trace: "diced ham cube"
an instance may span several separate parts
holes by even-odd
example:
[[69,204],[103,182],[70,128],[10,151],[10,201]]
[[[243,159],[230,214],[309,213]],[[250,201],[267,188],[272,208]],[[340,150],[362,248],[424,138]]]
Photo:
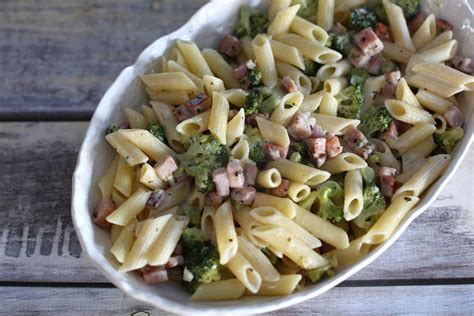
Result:
[[373,56],[383,51],[384,46],[382,41],[381,41],[373,30],[369,28],[367,28],[354,35],[354,41],[355,43],[363,53],[365,55]]
[[326,139],[326,152],[328,157],[331,158],[332,158],[338,155],[343,152],[343,147],[341,146],[339,138],[336,136],[332,136]]
[[255,163],[247,163],[244,169],[244,172],[245,184],[251,186],[255,185],[256,178],[258,170],[258,169]]
[[200,93],[191,99],[186,103],[186,106],[194,115],[202,113],[206,111],[210,108],[211,104],[211,102],[209,98],[206,94],[202,93]]
[[376,147],[375,145],[370,143],[367,143],[360,147],[355,147],[352,149],[354,153],[362,158],[362,159],[367,160],[371,154],[375,151]]
[[223,199],[218,193],[214,191],[209,193],[206,198],[206,204],[213,206],[218,206],[222,204],[223,200]]
[[442,33],[447,31],[451,31],[454,29],[453,25],[449,23],[449,22],[443,19],[437,19],[436,22],[436,26],[439,33]]
[[377,54],[371,58],[368,69],[368,72],[373,75],[379,75],[381,72],[382,65],[386,62],[385,58],[380,54]]
[[266,154],[267,158],[274,161],[275,160],[282,159],[286,158],[288,151],[288,147],[281,146],[273,143],[266,143],[263,145],[263,149]]
[[448,65],[458,70],[467,74],[472,74],[474,70],[474,64],[472,60],[472,59],[464,57],[459,56],[455,56],[453,59],[448,62]]
[[242,188],[244,185],[245,180],[243,167],[241,161],[236,159],[233,159],[228,163],[227,168],[227,172],[229,180],[229,184],[230,188]]
[[426,18],[426,15],[423,13],[421,12],[419,13],[409,21],[408,26],[409,30],[411,34],[414,34],[424,22]]
[[163,158],[158,162],[157,163],[154,168],[159,178],[165,181],[172,179],[172,173],[178,169],[178,166],[173,158],[169,155],[167,155],[167,156]]
[[229,179],[226,168],[220,168],[213,171],[213,180],[215,184],[217,194],[221,197],[225,197],[229,196],[230,192],[230,186]]
[[158,189],[152,193],[146,204],[149,208],[158,208],[161,203],[165,198],[165,191],[161,189]]
[[288,133],[291,136],[296,140],[300,141],[301,140],[306,139],[311,136],[314,130],[316,123],[316,119],[312,117],[311,112],[301,111],[297,111],[290,122],[287,127]]
[[378,175],[380,180],[381,188],[381,194],[387,198],[391,198],[393,195],[395,188],[395,179],[396,169],[382,166],[383,167],[380,167],[378,171]]
[[104,228],[108,228],[112,225],[106,219],[106,217],[112,213],[116,208],[115,204],[114,203],[111,199],[103,197],[97,204],[94,208],[93,212],[94,214],[94,222],[98,225]]
[[219,52],[220,52],[230,57],[233,57],[240,53],[242,47],[239,39],[234,36],[230,35],[226,35],[219,45]]
[[165,265],[160,265],[154,266],[146,265],[146,266],[137,270],[139,272],[143,274],[148,273],[154,271],[166,270],[165,269]]
[[394,120],[395,124],[396,124],[397,128],[399,134],[402,134],[408,130],[413,126],[409,124],[398,120]]
[[386,80],[384,86],[381,91],[381,94],[385,96],[393,97],[395,96],[398,83],[401,77],[401,75],[399,71],[395,71],[388,73],[386,76]]
[[178,122],[181,122],[188,119],[193,117],[194,115],[187,107],[183,105],[179,105],[179,106],[175,108],[174,113]]
[[233,74],[234,78],[240,81],[248,76],[248,69],[246,65],[244,64],[240,64],[240,65],[233,69]]
[[171,269],[173,268],[184,264],[184,258],[182,255],[178,255],[176,256],[172,256],[168,261],[165,266],[166,266],[166,269]]
[[322,137],[326,137],[327,133],[327,130],[319,125],[315,124],[313,132],[310,137],[314,137],[318,138]]
[[256,195],[256,191],[254,187],[248,186],[248,187],[232,189],[232,191],[231,196],[234,201],[243,205],[252,205]]
[[353,66],[360,69],[368,69],[371,57],[371,56],[364,54],[359,48],[355,47],[353,47],[350,51],[348,57]]
[[282,181],[280,185],[278,187],[270,189],[267,190],[268,194],[279,197],[286,197],[288,194],[288,189],[290,182],[290,181],[286,179],[282,179]]
[[288,76],[286,76],[282,78],[282,84],[285,90],[289,93],[298,91],[298,89],[294,81]]
[[387,130],[380,134],[379,138],[386,142],[390,142],[395,141],[398,137],[399,133],[398,132],[398,128],[396,123],[392,121],[389,125],[387,129]]
[[143,275],[144,280],[146,284],[159,284],[168,281],[168,275],[167,270],[153,270],[153,271],[145,273]]
[[379,39],[380,39],[383,41],[388,41],[393,42],[393,38],[392,34],[390,30],[387,26],[382,23],[377,23],[375,27],[375,32]]
[[452,127],[461,127],[464,121],[464,117],[462,113],[458,107],[453,105],[454,106],[451,106],[445,111],[443,115],[445,118],[448,124]]
[[326,139],[322,137],[323,138],[309,138],[307,141],[308,149],[312,156],[313,160],[317,166],[318,167],[319,167],[325,162],[326,158]]
[[329,31],[329,33],[336,34],[341,34],[347,32],[347,28],[342,25],[341,23],[337,22]]
[[362,146],[368,142],[367,138],[365,136],[361,131],[356,128],[351,128],[351,129],[347,131],[343,138],[344,142],[352,149],[353,147]]

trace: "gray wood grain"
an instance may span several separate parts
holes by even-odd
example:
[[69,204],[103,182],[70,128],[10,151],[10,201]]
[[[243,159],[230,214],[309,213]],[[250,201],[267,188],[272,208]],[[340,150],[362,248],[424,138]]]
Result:
[[[94,268],[83,255],[72,227],[70,215],[70,184],[79,146],[86,128],[86,123],[71,122],[51,123],[0,123],[0,193],[0,207],[4,212],[0,219],[0,281],[107,282]],[[368,267],[354,276],[351,280],[392,280],[464,278],[474,278],[473,262],[474,226],[473,208],[468,194],[458,188],[472,188],[472,175],[474,171],[474,148],[470,153],[458,172],[435,204],[413,223],[408,230],[393,247]]]
[[[376,315],[401,314],[419,314],[432,315],[451,314],[455,311],[459,314],[469,315],[474,313],[474,285],[454,285],[450,286],[405,286],[383,287],[337,287],[316,298],[289,308],[271,313],[273,315]],[[169,314],[127,297],[120,290],[113,288],[57,288],[37,287],[33,288],[13,287],[0,287],[0,313],[4,313],[28,315],[132,315],[169,315]]]
[[45,119],[70,117],[78,119],[85,119],[91,115],[101,97],[122,69],[133,63],[143,49],[158,38],[180,27],[207,0],[93,0],[73,1],[51,0],[29,0],[19,1],[8,0],[0,2],[0,73],[2,77],[0,84],[0,118],[12,120],[38,118]]

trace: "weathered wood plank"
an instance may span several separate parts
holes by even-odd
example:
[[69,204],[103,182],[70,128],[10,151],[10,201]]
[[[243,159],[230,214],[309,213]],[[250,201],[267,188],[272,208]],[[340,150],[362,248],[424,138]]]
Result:
[[[272,313],[272,315],[362,315],[411,314],[449,314],[455,311],[466,315],[474,313],[474,285],[451,285],[449,286],[407,286],[385,287],[337,287],[318,297],[298,305]],[[73,315],[115,315],[119,314],[136,315],[171,315],[125,296],[122,292],[115,288],[49,288],[37,287],[33,288],[15,287],[0,287],[0,313],[4,312],[17,315],[38,315],[62,314]]]
[[41,1],[28,0],[24,1],[0,1],[0,73],[2,77],[0,84],[0,117],[4,119],[32,118],[36,116],[40,118],[52,116],[58,119],[67,114],[77,119],[83,119],[91,115],[101,97],[122,69],[133,63],[141,51],[156,39],[178,28],[187,21],[192,14],[207,1],[203,0],[97,0],[75,1],[47,0]]
[[[70,183],[78,149],[87,123],[5,123],[0,125],[0,155],[2,162],[0,169],[0,207],[4,212],[0,219],[0,281],[107,282],[83,256],[72,227],[70,215]],[[412,225],[397,243],[375,262],[352,278],[354,280],[474,278],[473,264],[474,260],[474,234],[472,230],[474,223],[473,208],[469,195],[473,189],[474,147],[470,154],[437,202],[419,218]]]

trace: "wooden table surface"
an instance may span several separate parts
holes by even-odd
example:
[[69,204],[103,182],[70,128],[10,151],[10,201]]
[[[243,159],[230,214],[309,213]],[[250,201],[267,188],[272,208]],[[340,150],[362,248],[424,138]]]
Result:
[[[40,0],[2,0],[0,4],[0,140],[0,281],[0,314],[93,315],[130,315],[163,314],[158,310],[128,298],[108,282],[88,261],[82,253],[72,225],[70,214],[71,179],[79,147],[91,116],[102,95],[123,68],[131,63],[146,46],[157,38],[180,27],[205,0]],[[474,194],[474,152],[472,148],[462,166],[433,206],[418,218],[394,246],[368,267],[336,288],[317,298],[277,313],[281,315],[300,314],[329,314],[444,313],[474,314],[474,209],[472,201]]]

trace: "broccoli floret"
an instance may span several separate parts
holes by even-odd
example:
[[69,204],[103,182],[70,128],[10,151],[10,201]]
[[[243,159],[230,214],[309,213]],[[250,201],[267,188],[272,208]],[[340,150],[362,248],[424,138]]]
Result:
[[304,271],[304,275],[314,284],[314,283],[318,283],[327,272],[331,269],[331,264],[330,266],[329,264],[322,267]]
[[194,177],[196,186],[199,192],[206,193],[210,191],[214,186],[212,176],[213,171],[218,168],[223,167],[227,164],[229,157],[229,152],[228,148],[217,141],[210,135],[200,135],[202,136],[191,138],[191,144],[187,151],[179,156],[180,161],[184,167],[187,174]]
[[302,17],[306,19],[307,19],[316,15],[318,3],[317,0],[293,0],[291,5],[300,4],[301,6],[297,14]]
[[291,149],[295,152],[293,153],[298,153],[300,157],[300,163],[314,167],[313,160],[309,152],[308,146],[306,142],[307,141],[301,141],[291,145]]
[[252,89],[249,93],[246,98],[245,105],[245,116],[250,115],[257,114],[259,111],[261,107],[264,97],[263,93],[258,89]]
[[351,38],[353,34],[352,32],[347,32],[339,34],[334,34],[330,36],[330,40],[331,44],[329,47],[345,56],[347,56],[353,45],[352,46]]
[[369,76],[368,71],[364,69],[352,68],[347,77],[349,84],[353,86],[359,86],[363,87]]
[[298,204],[301,207],[309,211],[310,211],[312,206],[318,197],[318,192],[316,191],[312,191],[309,196]]
[[184,209],[184,214],[189,217],[189,226],[193,227],[199,227],[201,219],[201,211],[199,208],[195,207],[189,207]]
[[385,107],[378,108],[372,108],[365,112],[361,117],[361,123],[358,128],[363,132],[366,137],[371,138],[378,133],[385,131],[393,120],[393,118]]
[[194,228],[185,228],[182,235],[182,241],[181,243],[183,248],[184,266],[192,275],[192,280],[189,282],[188,289],[193,290],[201,283],[209,283],[214,281],[218,281],[221,277],[220,273],[219,256],[218,252],[215,246],[204,240],[201,230]]
[[395,0],[391,2],[393,2],[402,8],[406,19],[409,20],[419,13],[419,12],[421,8],[421,0]]
[[262,13],[255,9],[245,5],[240,8],[239,19],[235,31],[235,35],[240,38],[246,36],[253,37],[260,33],[265,33],[269,22],[266,14]]
[[[420,12],[421,6],[421,0],[391,0],[391,2],[401,7],[403,11],[405,17],[408,21]],[[386,12],[382,1],[378,0],[369,0],[369,6],[373,11],[376,15],[379,21],[383,23],[387,23],[388,19],[387,18]]]
[[107,128],[106,133],[106,135],[111,134],[116,132],[120,129],[117,124],[112,124]]
[[261,71],[256,67],[254,67],[254,68],[250,70],[248,74],[248,78],[249,84],[251,88],[260,86],[262,84],[262,80],[263,76]]
[[362,106],[364,99],[361,87],[359,86],[350,86],[339,92],[335,97],[339,104],[338,109],[338,116],[341,116],[345,118],[352,119],[359,119],[360,117],[361,106]]
[[349,27],[357,31],[360,31],[367,28],[374,28],[378,20],[376,14],[370,9],[366,6],[362,6],[353,10],[350,15],[350,19],[349,23]]
[[165,140],[165,132],[164,127],[158,124],[154,123],[153,123],[148,126],[148,130],[151,134],[157,138],[162,142],[166,141]]
[[309,58],[305,58],[303,59],[305,67],[304,74],[308,76],[316,76],[317,72],[319,69],[319,67],[317,63],[312,60],[308,59]]
[[369,167],[365,167],[365,168],[360,169],[360,172],[365,184],[366,183],[369,184],[374,183],[375,178],[375,174],[374,169],[373,169]]
[[336,182],[332,181],[326,181],[317,191],[317,199],[319,203],[319,208],[318,215],[324,219],[330,220],[334,222],[339,222],[343,217],[343,207],[344,195],[343,190],[340,185]]
[[455,146],[460,139],[464,136],[464,132],[462,128],[458,127],[454,128],[448,129],[443,133],[441,134],[434,134],[435,141],[445,153],[449,154],[453,151]]
[[258,128],[248,125],[245,127],[244,134],[246,135],[249,146],[250,151],[249,152],[249,158],[253,161],[260,167],[266,163],[266,155],[263,146],[266,142],[260,132]]
[[358,217],[353,220],[354,224],[360,227],[365,229],[369,227],[377,220],[379,216],[385,209],[386,204],[385,200],[378,187],[373,183],[367,183],[363,193],[363,200],[364,206],[362,211]]

